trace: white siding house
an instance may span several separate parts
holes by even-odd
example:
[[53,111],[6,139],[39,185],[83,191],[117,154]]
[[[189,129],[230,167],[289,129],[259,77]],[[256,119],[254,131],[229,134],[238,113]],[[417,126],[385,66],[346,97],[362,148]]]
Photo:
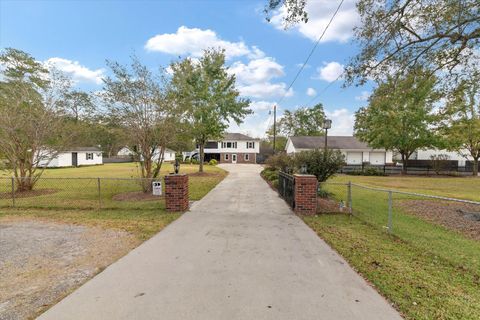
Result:
[[[172,162],[175,161],[175,151],[172,150],[167,148],[164,153],[164,161],[168,162]],[[124,147],[118,151],[117,156],[125,157],[128,156],[133,156],[134,152],[127,147]],[[160,155],[160,153],[159,149],[157,149],[154,154],[153,161],[157,161]]]
[[40,151],[37,157],[39,158],[37,166],[42,167],[47,167],[51,168],[56,167],[74,167],[81,166],[96,165],[103,164],[103,159],[102,152],[99,148],[93,147],[79,147],[75,148],[71,148],[71,150],[60,151],[53,156],[51,156],[52,152],[45,150]]
[[[392,152],[384,149],[374,149],[352,136],[328,136],[327,143],[328,148],[340,150],[345,157],[347,165],[362,165],[362,163],[368,163],[372,165],[384,165],[392,163]],[[324,148],[325,142],[325,136],[297,136],[295,137],[289,137],[285,149],[288,154],[304,151]]]
[[454,160],[458,161],[458,166],[464,168],[467,160],[473,161],[473,158],[468,154],[470,154],[466,149],[460,153],[455,151],[448,151],[444,149],[440,150],[436,149],[428,149],[426,150],[417,150],[414,155],[411,159],[418,160],[431,160],[431,156],[443,154],[448,156],[450,158],[447,160]]

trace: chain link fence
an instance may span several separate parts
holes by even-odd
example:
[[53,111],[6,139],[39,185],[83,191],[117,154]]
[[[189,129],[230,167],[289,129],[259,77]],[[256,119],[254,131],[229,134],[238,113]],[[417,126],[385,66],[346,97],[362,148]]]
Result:
[[[58,178],[40,177],[32,189],[21,191],[21,179],[1,177],[0,182],[0,207],[56,209],[151,209],[164,208],[164,183],[163,178],[150,179],[132,178],[72,178],[66,177]],[[161,189],[161,195],[153,195],[153,182],[161,184],[155,188],[156,194]],[[145,193],[144,189],[149,189]]]
[[319,196],[319,212],[332,213],[343,211],[361,220],[372,227],[383,230],[401,240],[412,244],[447,260],[461,261],[468,265],[480,270],[480,252],[477,246],[472,246],[473,242],[480,241],[480,202],[453,198],[378,188],[351,183],[337,183],[325,182],[320,184]]

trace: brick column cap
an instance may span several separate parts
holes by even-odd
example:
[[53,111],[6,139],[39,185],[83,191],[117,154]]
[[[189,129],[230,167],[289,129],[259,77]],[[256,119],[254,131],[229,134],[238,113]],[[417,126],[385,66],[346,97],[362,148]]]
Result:
[[308,179],[312,178],[316,179],[316,176],[315,175],[305,174],[294,174],[294,177],[302,178],[306,178]]

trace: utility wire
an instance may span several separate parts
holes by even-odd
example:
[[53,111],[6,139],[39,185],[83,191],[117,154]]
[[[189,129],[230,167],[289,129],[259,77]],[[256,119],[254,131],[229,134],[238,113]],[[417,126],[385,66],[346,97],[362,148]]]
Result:
[[305,61],[300,68],[295,76],[293,80],[290,84],[280,100],[279,100],[278,104],[280,104],[286,96],[301,73],[316,49],[319,43],[325,34],[341,7],[344,1],[345,0],[341,0],[333,15],[332,16],[327,25],[320,36],[319,36],[311,50]]
[[338,80],[343,76],[345,72],[342,72],[336,79],[331,82],[320,91],[319,93],[315,94],[315,96],[311,98],[307,104],[308,105],[310,105],[318,98],[324,93]]

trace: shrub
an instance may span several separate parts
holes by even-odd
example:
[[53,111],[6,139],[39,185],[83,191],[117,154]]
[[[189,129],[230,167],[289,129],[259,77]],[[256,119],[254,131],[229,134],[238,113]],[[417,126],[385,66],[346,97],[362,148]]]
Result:
[[325,152],[324,150],[316,149],[309,151],[303,151],[294,155],[293,160],[296,172],[301,172],[303,166],[306,166],[307,173],[316,176],[318,181],[321,182],[325,181],[332,176],[345,165],[344,156],[339,150],[333,150],[329,149]]
[[270,168],[274,168],[285,172],[289,169],[293,169],[293,158],[285,153],[279,153],[269,157],[266,161],[266,165]]
[[190,160],[191,165],[192,164],[199,164],[199,161],[193,158]]
[[277,179],[272,180],[271,182],[272,186],[276,189],[278,189],[279,183],[278,177]]
[[215,159],[211,159],[208,163],[209,165],[214,166],[218,164],[218,161]]
[[322,190],[320,186],[317,191],[317,195],[321,198],[327,198],[329,197],[329,193],[325,190],[323,188]]
[[272,180],[278,179],[278,171],[274,169],[272,170],[271,168],[267,168],[262,171],[261,174],[265,179],[269,181],[274,181]]

